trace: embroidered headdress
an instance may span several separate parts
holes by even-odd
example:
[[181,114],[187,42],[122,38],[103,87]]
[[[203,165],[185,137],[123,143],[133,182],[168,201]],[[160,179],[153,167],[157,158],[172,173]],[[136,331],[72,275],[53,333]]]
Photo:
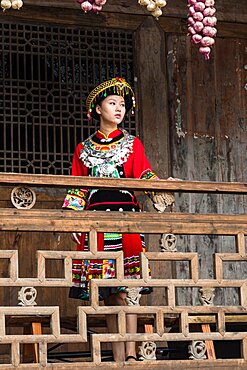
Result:
[[87,98],[86,103],[87,114],[89,120],[92,117],[99,120],[99,116],[96,111],[96,106],[109,95],[118,95],[123,97],[125,101],[126,112],[135,107],[135,100],[134,93],[131,87],[124,78],[117,77],[110,80],[104,82],[99,85],[93,89]]

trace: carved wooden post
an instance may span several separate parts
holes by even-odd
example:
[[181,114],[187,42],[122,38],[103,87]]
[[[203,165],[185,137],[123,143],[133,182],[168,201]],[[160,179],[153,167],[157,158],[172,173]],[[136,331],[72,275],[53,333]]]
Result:
[[140,305],[140,300],[141,296],[140,292],[141,288],[139,287],[134,287],[130,288],[127,288],[127,295],[126,299],[127,305],[131,305],[129,306],[136,305]]
[[[216,359],[216,358],[213,341],[209,340],[205,340],[207,341],[192,341],[191,345],[189,345],[188,350],[190,355],[189,359],[201,360],[206,359],[208,356],[208,359]],[[204,306],[212,306],[213,304],[213,300],[215,295],[214,290],[216,289],[208,287],[210,288],[203,288],[199,289],[199,299],[200,303]],[[202,330],[204,332],[210,333],[210,328],[209,324],[201,324]],[[207,357],[206,355],[207,352]]]
[[163,234],[160,241],[161,245],[161,252],[177,252],[176,244],[177,242],[177,237],[173,234]]
[[[34,306],[38,304],[35,301],[35,300],[37,296],[37,290],[33,287],[22,287],[18,294],[19,305],[26,307]],[[41,334],[42,332],[41,327],[41,323],[39,322],[32,322],[32,326],[31,329],[33,334]],[[24,350],[23,355],[24,358],[28,358],[32,356],[33,350],[33,346],[29,344],[24,346]],[[39,361],[39,353],[38,344],[34,342],[34,354],[35,362],[38,363]]]
[[33,287],[22,287],[18,294],[19,305],[24,306],[33,306],[38,304],[35,301],[35,300],[37,296],[37,290]]

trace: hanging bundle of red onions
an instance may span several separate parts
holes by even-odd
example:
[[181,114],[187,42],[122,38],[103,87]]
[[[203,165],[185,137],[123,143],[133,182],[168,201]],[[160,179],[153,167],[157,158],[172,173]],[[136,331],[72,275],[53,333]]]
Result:
[[210,57],[211,48],[215,42],[214,37],[216,36],[217,30],[215,27],[217,22],[216,13],[215,4],[215,0],[188,0],[189,13],[188,16],[188,30],[191,37],[191,41],[195,44],[199,44],[199,52],[204,55],[204,56],[207,61]]
[[90,11],[97,13],[101,11],[103,6],[106,2],[108,0],[77,0],[77,2],[81,5],[81,9],[86,13]]

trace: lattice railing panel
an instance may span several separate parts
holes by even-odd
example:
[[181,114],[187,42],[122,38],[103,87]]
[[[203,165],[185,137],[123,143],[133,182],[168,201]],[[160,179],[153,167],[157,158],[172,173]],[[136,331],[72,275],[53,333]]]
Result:
[[[225,359],[226,363],[238,366],[247,366],[247,283],[246,276],[232,279],[224,276],[224,263],[228,262],[237,263],[246,261],[247,215],[198,215],[174,213],[157,214],[144,213],[136,214],[132,213],[96,212],[84,212],[80,213],[65,211],[0,209],[0,227],[2,231],[30,231],[63,232],[70,233],[74,231],[89,232],[89,252],[37,250],[37,276],[31,278],[27,276],[19,277],[18,267],[20,262],[19,252],[15,250],[0,250],[0,260],[7,260],[9,265],[9,277],[0,278],[0,287],[42,287],[48,290],[52,288],[62,289],[71,286],[72,280],[71,268],[73,259],[114,259],[116,263],[116,278],[91,280],[91,297],[89,306],[79,306],[77,312],[77,327],[74,333],[63,333],[62,328],[63,319],[57,306],[37,306],[34,301],[28,306],[19,307],[10,307],[0,306],[0,345],[11,345],[11,359],[8,366],[23,367],[20,349],[23,344],[39,345],[38,364],[32,364],[30,368],[49,368],[49,347],[53,344],[85,344],[89,346],[90,357],[69,365],[56,363],[56,367],[66,369],[84,367],[103,366],[101,352],[103,346],[109,342],[120,341],[167,343],[189,343],[191,356],[197,350],[196,343],[205,347],[201,359],[206,359],[199,366],[207,366],[213,368],[223,361],[219,359],[209,358],[209,349],[212,343],[232,341],[240,343],[240,354],[236,360]],[[124,232],[145,233],[169,235],[168,244],[174,241],[173,235],[228,235],[234,238],[236,252],[228,253],[214,253],[212,257],[215,265],[215,272],[212,278],[202,279],[200,273],[199,252],[179,252],[179,246],[170,246],[167,251],[164,237],[161,251],[141,253],[141,279],[124,279],[122,252],[109,253],[97,251],[97,232]],[[99,301],[99,288],[115,286],[163,288],[167,293],[161,306],[103,306]],[[149,266],[152,262],[167,263],[166,262],[176,263],[181,261],[188,263],[189,274],[187,278],[153,276],[148,273]],[[8,332],[9,319],[14,320],[23,319],[23,323],[30,320],[45,321],[49,328],[49,332],[14,334]],[[89,318],[93,317],[95,323],[103,317],[115,314],[118,319],[118,329],[116,333],[106,332],[94,332],[88,337],[92,324]],[[213,290],[237,288],[239,296],[239,304],[213,306]],[[127,333],[125,316],[129,314],[137,314],[139,319],[152,321],[152,332],[143,332],[140,328],[136,334]],[[179,305],[177,295],[180,288],[194,289],[201,293],[199,299],[201,305]],[[196,360],[185,359],[180,361],[149,360],[148,365],[144,364],[137,366],[162,369],[165,365],[176,368],[177,364],[189,368]],[[47,266],[49,260],[62,260],[63,271],[62,277],[48,277]],[[241,330],[234,328],[233,324],[242,325]],[[0,368],[6,368],[6,364],[0,364]]]
[[[15,364],[21,363],[16,348],[17,343],[39,343],[42,348],[42,355],[40,359],[43,365],[47,364],[47,345],[53,343],[87,343],[87,315],[102,315],[117,314],[119,327],[117,333],[92,334],[91,338],[92,348],[92,362],[98,365],[101,361],[101,353],[100,349],[103,343],[118,341],[134,341],[175,342],[234,340],[245,342],[247,337],[247,331],[236,332],[226,331],[226,322],[247,322],[247,304],[246,300],[247,294],[247,288],[246,279],[232,280],[224,279],[222,265],[224,261],[233,261],[246,260],[245,247],[245,234],[236,232],[237,252],[228,254],[215,253],[215,279],[199,279],[198,253],[164,252],[148,252],[142,254],[142,280],[127,280],[123,278],[123,259],[122,252],[111,253],[103,252],[97,252],[95,243],[97,228],[89,232],[90,246],[91,252],[43,251],[37,251],[37,278],[18,278],[18,251],[0,251],[0,259],[8,259],[10,267],[10,277],[0,279],[0,286],[43,286],[47,288],[52,287],[66,287],[71,286],[71,275],[72,259],[79,258],[115,259],[117,267],[116,279],[96,280],[91,281],[91,307],[78,307],[78,323],[77,334],[61,334],[59,308],[55,307],[0,307],[0,344],[11,344],[14,352]],[[156,307],[103,307],[99,305],[98,296],[99,287],[125,286],[132,287],[149,286],[167,288],[167,305]],[[217,306],[211,306],[181,307],[176,304],[176,291],[177,287],[197,287],[198,289],[212,287],[217,288],[238,287],[240,291],[240,297],[241,305],[237,307]],[[50,317],[51,334],[33,335],[6,335],[5,324],[5,317],[10,315],[12,319],[21,316],[25,317],[38,315],[39,319]],[[148,271],[149,262],[154,261],[189,261],[191,274],[190,279],[155,279],[149,276]],[[154,331],[150,334],[144,333],[130,334],[126,333],[126,317],[127,313],[135,313],[139,315],[152,315],[154,319]],[[64,278],[46,278],[46,261],[50,259],[59,259],[63,261],[64,271]],[[214,331],[207,333],[202,333],[200,329],[190,331],[190,324],[212,324],[216,327]],[[179,329],[176,333],[166,332],[166,321],[175,316]],[[100,227],[106,230],[111,218],[104,220]],[[167,230],[161,223],[161,231]],[[145,221],[141,227],[145,231]],[[187,227],[188,233],[191,222]],[[40,219],[43,219],[41,211]],[[217,233],[215,227],[213,232]],[[129,219],[125,214],[124,218]],[[148,221],[148,214],[145,219]]]

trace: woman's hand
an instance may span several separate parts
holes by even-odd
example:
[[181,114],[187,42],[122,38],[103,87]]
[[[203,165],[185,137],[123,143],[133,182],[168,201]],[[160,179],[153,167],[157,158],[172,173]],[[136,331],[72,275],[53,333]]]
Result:
[[183,179],[170,177],[165,180],[174,181],[184,181],[182,180]]
[[[154,208],[160,213],[163,213],[167,207],[173,205],[175,202],[175,198],[172,192],[156,192],[158,193],[154,195],[152,199]],[[170,177],[166,179],[170,181],[182,181],[181,179],[177,178]]]
[[160,192],[155,195],[154,195],[152,199],[154,208],[160,213],[163,213],[167,207],[173,205],[175,202],[175,198],[173,194],[169,192]]

